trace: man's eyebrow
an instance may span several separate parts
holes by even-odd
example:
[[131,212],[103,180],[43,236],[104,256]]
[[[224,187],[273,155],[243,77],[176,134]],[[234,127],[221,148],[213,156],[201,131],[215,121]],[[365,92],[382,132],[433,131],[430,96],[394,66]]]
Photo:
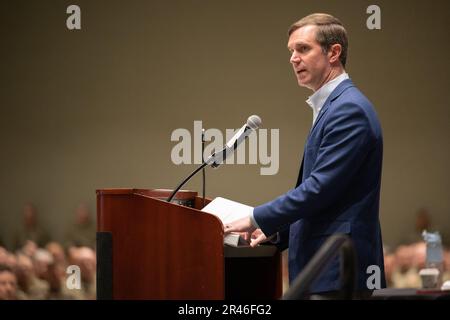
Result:
[[[291,44],[294,47],[303,45],[307,46],[311,46],[307,43],[302,41],[297,41],[299,42],[295,42]],[[289,45],[288,43],[287,48],[288,50],[292,50],[290,46]]]

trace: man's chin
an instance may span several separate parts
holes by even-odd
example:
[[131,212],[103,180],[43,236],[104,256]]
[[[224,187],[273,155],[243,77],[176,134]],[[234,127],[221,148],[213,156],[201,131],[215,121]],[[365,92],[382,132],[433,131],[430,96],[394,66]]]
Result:
[[306,84],[306,82],[299,79],[297,79],[298,85],[301,87],[308,88],[306,89],[311,89],[311,88],[307,82]]

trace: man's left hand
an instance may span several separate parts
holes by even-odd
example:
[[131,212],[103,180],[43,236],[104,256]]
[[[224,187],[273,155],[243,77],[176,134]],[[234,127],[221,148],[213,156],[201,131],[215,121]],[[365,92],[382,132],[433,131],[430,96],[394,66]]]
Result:
[[250,234],[257,229],[253,226],[253,225],[250,217],[245,217],[224,225],[225,236],[226,235],[232,232],[236,232],[241,233],[245,232]]

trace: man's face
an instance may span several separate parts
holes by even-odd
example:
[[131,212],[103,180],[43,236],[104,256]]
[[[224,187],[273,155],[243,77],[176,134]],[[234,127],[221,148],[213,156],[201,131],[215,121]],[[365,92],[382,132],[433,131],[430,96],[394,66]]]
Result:
[[288,42],[288,48],[291,53],[290,63],[292,64],[299,85],[315,91],[321,87],[325,82],[331,70],[331,65],[329,59],[328,54],[323,52],[322,48],[316,40],[316,32],[317,26],[311,25],[307,25],[294,31],[290,36]]
[[17,283],[16,276],[12,273],[8,271],[2,271],[4,272],[0,272],[0,300],[11,300],[16,299]]

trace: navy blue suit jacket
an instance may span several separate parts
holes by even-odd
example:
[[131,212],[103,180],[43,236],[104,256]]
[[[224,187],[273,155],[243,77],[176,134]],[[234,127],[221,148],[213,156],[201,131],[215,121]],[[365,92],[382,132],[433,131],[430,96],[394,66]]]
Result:
[[[330,95],[321,110],[307,139],[299,175],[296,187],[272,201],[254,208],[254,218],[266,236],[279,232],[281,248],[289,246],[289,277],[292,282],[329,236],[338,233],[348,234],[353,241],[356,250],[358,271],[357,290],[367,290],[367,278],[374,273],[366,273],[368,265],[378,265],[381,271],[381,286],[385,287],[382,241],[379,220],[379,205],[383,148],[382,133],[379,121],[372,104],[354,85],[351,80],[347,79],[340,83]],[[313,285],[311,292],[315,293],[340,289],[339,274],[339,262],[337,257],[332,264]]]

